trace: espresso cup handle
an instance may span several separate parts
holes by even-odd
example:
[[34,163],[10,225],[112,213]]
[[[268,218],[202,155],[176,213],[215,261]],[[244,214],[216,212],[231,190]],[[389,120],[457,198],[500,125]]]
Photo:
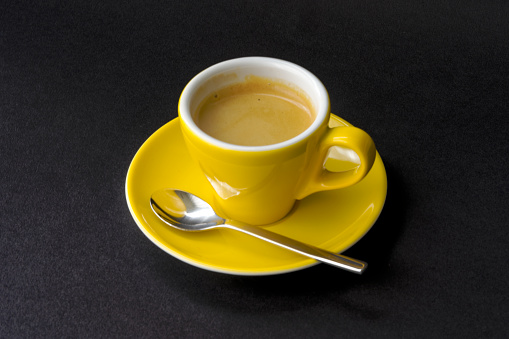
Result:
[[[365,177],[372,167],[376,157],[376,149],[372,138],[364,131],[358,128],[351,126],[329,128],[321,140],[319,146],[319,150],[311,160],[303,186],[297,195],[297,199],[301,199],[315,192],[342,188],[350,186],[360,181]],[[329,150],[332,146],[339,146],[353,150],[358,156],[360,160],[359,166],[343,172],[334,172],[328,171],[325,167],[325,163]]]

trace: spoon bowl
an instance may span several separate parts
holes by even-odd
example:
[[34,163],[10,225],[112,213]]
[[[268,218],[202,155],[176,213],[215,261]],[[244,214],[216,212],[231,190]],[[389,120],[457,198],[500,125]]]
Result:
[[194,195],[184,191],[168,189],[167,188],[154,192],[150,200],[151,206],[154,212],[169,225],[181,230],[188,231],[202,231],[218,227],[226,222],[226,220],[218,216],[209,204]]
[[365,262],[327,251],[272,232],[260,227],[254,226],[225,219],[217,215],[213,209],[208,203],[196,196],[186,191],[164,188],[153,193],[150,199],[150,205],[155,214],[164,222],[168,225],[180,230],[193,232],[209,230],[215,228],[226,228],[242,232],[286,249],[342,269],[359,274],[363,273],[367,266]]

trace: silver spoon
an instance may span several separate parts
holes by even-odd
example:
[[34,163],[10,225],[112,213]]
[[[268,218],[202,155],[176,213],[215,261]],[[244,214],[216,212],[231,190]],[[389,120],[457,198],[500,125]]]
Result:
[[152,194],[150,201],[152,209],[155,213],[162,221],[171,226],[180,230],[189,231],[202,231],[221,227],[236,230],[258,238],[316,260],[335,266],[354,273],[361,274],[367,268],[367,263],[361,261],[337,254],[294,240],[259,227],[236,222],[228,221],[218,216],[209,204],[191,193],[179,190],[165,189],[161,189]]

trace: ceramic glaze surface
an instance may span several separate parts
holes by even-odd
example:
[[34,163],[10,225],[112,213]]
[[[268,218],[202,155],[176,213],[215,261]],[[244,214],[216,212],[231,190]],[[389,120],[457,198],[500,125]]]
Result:
[[[215,210],[212,188],[190,157],[184,142],[178,117],[159,129],[142,145],[131,163],[126,180],[126,197],[132,216],[145,235],[160,248],[180,260],[204,269],[225,273],[243,275],[266,275],[283,273],[305,268],[315,264],[316,262],[259,240],[235,231],[219,230],[196,233],[187,233],[168,227],[151,210],[149,202],[151,194],[158,189],[166,187],[188,191],[210,202]],[[357,242],[370,229],[377,219],[384,205],[387,188],[386,170],[378,153],[373,167],[362,181],[350,187],[313,194],[299,202],[285,219],[265,227],[272,231],[336,253],[342,252]],[[349,126],[347,122],[333,115],[329,126]]]

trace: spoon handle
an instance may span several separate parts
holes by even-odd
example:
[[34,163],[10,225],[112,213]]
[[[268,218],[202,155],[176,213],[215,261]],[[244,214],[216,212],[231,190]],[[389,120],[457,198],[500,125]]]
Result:
[[300,254],[330,265],[358,274],[362,274],[367,267],[367,263],[362,261],[351,258],[324,250],[311,245],[305,244],[298,241],[256,226],[247,225],[247,224],[228,223],[221,226],[236,230],[263,240]]

